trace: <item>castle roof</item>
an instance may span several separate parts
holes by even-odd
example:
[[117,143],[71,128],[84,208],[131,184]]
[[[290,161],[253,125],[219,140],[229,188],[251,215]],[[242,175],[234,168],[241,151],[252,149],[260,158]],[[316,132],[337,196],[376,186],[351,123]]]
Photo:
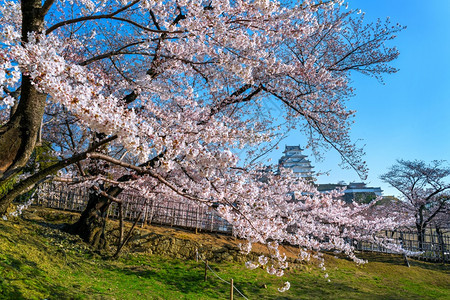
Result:
[[305,150],[301,148],[300,145],[296,146],[287,146],[286,144],[285,149],[283,153],[285,153],[289,151],[302,151]]
[[303,149],[299,146],[289,146],[285,146],[284,154],[279,160],[279,166],[281,167],[288,168],[292,169],[294,173],[298,176],[305,177],[310,177],[313,173],[311,163],[307,158],[307,156],[302,154]]

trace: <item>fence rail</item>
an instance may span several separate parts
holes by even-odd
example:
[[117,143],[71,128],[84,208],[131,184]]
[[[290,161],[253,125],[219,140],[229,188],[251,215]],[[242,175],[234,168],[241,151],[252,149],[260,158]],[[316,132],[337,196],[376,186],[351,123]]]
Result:
[[[422,249],[420,249],[419,244],[417,230],[410,228],[403,228],[400,230],[393,231],[387,230],[380,232],[380,236],[384,236],[392,239],[394,243],[401,246],[405,250],[409,252],[408,256],[423,260],[433,261],[450,262],[450,231],[441,229],[437,230],[433,228],[428,228],[424,236],[424,241],[422,244]],[[368,251],[388,253],[393,253],[393,251],[377,244],[365,242],[358,242],[356,245],[356,249],[362,251]]]
[[[121,200],[123,204],[123,219],[134,220],[138,217],[140,212],[143,211],[140,218],[141,224],[154,224],[178,227],[202,231],[217,232],[232,234],[232,225],[218,215],[212,208],[205,205],[197,204],[191,202],[169,201],[159,201],[143,200],[143,198],[137,195],[126,193],[121,193],[117,198]],[[40,184],[36,204],[42,206],[64,210],[80,212],[84,210],[87,205],[89,197],[89,189],[82,187],[69,187],[65,184],[53,183]],[[119,219],[119,208],[117,203],[113,202],[108,211],[108,217]]]
[[[222,218],[210,207],[190,202],[168,201],[145,201],[140,196],[126,193],[122,193],[117,197],[123,202],[123,213],[124,219],[135,220],[143,210],[139,221],[143,224],[153,224],[179,227],[198,231],[213,232],[232,234],[233,230],[232,225]],[[424,260],[450,262],[450,230],[443,229],[439,232],[434,229],[427,229],[422,249],[420,251],[416,230],[409,228],[405,228],[401,230],[393,231],[388,230],[378,233],[382,236],[387,236],[406,250],[411,252],[410,256]],[[82,187],[72,187],[62,183],[46,182],[39,186],[37,205],[64,210],[82,212],[85,208],[89,198],[89,189]],[[358,251],[371,251],[387,253],[392,253],[392,251],[376,244],[364,242],[358,242],[355,246]],[[114,218],[119,218],[119,208],[116,202],[111,204],[107,216]]]

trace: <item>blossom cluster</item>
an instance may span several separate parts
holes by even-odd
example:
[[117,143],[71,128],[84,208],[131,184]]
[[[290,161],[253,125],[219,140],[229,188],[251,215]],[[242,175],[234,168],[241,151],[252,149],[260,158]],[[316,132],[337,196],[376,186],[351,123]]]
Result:
[[[22,17],[18,1],[2,1],[0,12],[2,34],[0,38],[0,84],[2,99],[1,105],[12,106],[16,100],[8,92],[19,87],[23,76],[28,76],[36,90],[47,95],[47,111],[62,108],[74,119],[73,123],[80,128],[117,137],[111,147],[124,150],[108,162],[119,164],[116,168],[107,165],[104,170],[113,182],[134,165],[135,179],[129,182],[114,183],[125,189],[137,190],[148,199],[192,201],[213,207],[234,226],[236,235],[249,241],[246,251],[256,242],[267,244],[270,255],[249,263],[248,267],[264,266],[269,273],[281,276],[287,266],[285,255],[279,252],[279,245],[286,243],[299,246],[301,259],[308,260],[314,251],[338,249],[359,262],[348,239],[372,239],[375,231],[390,224],[390,220],[373,220],[364,215],[365,206],[348,206],[338,200],[339,192],[321,194],[310,183],[297,179],[287,172],[278,173],[261,171],[265,168],[252,160],[240,161],[235,150],[276,143],[281,121],[291,130],[298,130],[308,136],[308,145],[319,156],[321,147],[332,147],[340,153],[346,163],[363,176],[367,171],[361,151],[350,141],[349,132],[354,112],[346,108],[346,101],[353,93],[350,83],[350,72],[357,71],[374,76],[397,71],[387,64],[398,56],[398,51],[385,45],[401,27],[383,23],[364,27],[363,17],[342,7],[342,1],[303,1],[296,5],[271,0],[251,1],[194,1],[188,0],[166,1],[114,1],[73,0],[55,2],[47,10],[43,32],[21,33]],[[282,109],[284,121],[274,119],[264,111],[264,104],[272,100]],[[90,184],[108,181],[99,175]],[[43,132],[56,132],[56,127],[47,126]],[[151,164],[145,164],[156,157],[160,158]],[[280,291],[289,289],[289,282]],[[81,150],[72,145],[73,152]]]

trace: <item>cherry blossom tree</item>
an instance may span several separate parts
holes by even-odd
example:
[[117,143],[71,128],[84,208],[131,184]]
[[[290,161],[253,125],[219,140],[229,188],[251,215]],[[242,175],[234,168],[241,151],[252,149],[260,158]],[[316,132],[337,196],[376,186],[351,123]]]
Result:
[[444,180],[450,176],[450,167],[446,165],[444,161],[433,161],[428,164],[423,161],[418,160],[412,161],[402,160],[398,160],[396,165],[393,165],[388,172],[380,176],[382,180],[388,183],[395,188],[402,194],[404,202],[401,208],[405,214],[414,215],[414,224],[418,233],[418,238],[419,250],[423,250],[425,231],[428,225],[434,221],[438,224],[446,223],[447,227],[450,221],[448,214],[450,207],[450,182]]
[[[93,196],[81,218],[72,229],[75,233],[92,232],[101,225],[102,213],[123,189],[137,189],[148,199],[165,197],[217,206],[218,212],[235,226],[237,234],[251,242],[262,242],[269,246],[279,265],[267,267],[270,272],[279,274],[285,265],[283,257],[277,251],[277,245],[286,242],[301,246],[304,258],[312,250],[337,248],[354,257],[349,238],[374,239],[373,234],[384,223],[362,217],[365,206],[348,207],[335,198],[337,193],[321,194],[308,184],[287,174],[261,173],[262,166],[256,162],[241,163],[235,149],[255,149],[262,143],[270,143],[278,136],[280,123],[263,110],[265,101],[276,101],[282,109],[285,127],[308,135],[308,144],[318,156],[321,149],[331,147],[340,153],[344,163],[364,177],[367,172],[361,151],[348,137],[354,111],[346,109],[346,101],[353,93],[349,75],[355,71],[381,79],[381,75],[396,72],[389,64],[398,56],[397,50],[386,45],[402,27],[381,21],[365,24],[363,14],[346,8],[341,1],[301,1],[297,3],[264,0],[246,1],[152,1],[29,0],[27,1],[1,1],[1,34],[0,62],[1,108],[11,113],[0,128],[0,185],[19,175],[35,148],[39,130],[50,131],[42,122],[44,112],[56,107],[75,117],[77,129],[93,132],[94,139],[64,154],[58,162],[18,182],[11,191],[0,199],[0,212],[4,212],[14,197],[54,172],[79,162],[101,160],[107,162],[108,179],[98,171],[90,182],[104,192]],[[98,150],[107,147],[124,148],[121,156]],[[264,257],[258,264],[270,264]],[[293,190],[298,201],[291,200]],[[88,241],[99,237],[84,236]]]

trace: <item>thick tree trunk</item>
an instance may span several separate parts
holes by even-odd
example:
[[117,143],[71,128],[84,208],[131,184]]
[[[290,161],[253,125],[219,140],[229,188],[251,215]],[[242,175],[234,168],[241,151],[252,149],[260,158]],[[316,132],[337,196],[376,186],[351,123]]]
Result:
[[[35,87],[31,84],[31,80],[29,76],[23,74],[20,92],[20,99],[16,109],[9,120],[4,126],[0,127],[0,186],[5,183],[9,179],[18,174],[28,161],[35,148],[38,135],[41,127],[42,117],[44,114],[45,103],[47,96],[37,91]],[[41,0],[29,0],[21,2],[22,20],[22,42],[28,42],[28,32],[42,32],[44,28],[44,15],[41,9],[42,4]],[[0,202],[0,214],[4,214],[12,201],[3,199]]]
[[[44,111],[46,96],[37,92],[31,85],[30,79],[24,76],[22,80],[22,92],[20,102],[17,111],[9,122],[0,128],[0,185],[1,185],[17,174],[28,161],[34,150],[38,133],[40,129],[40,125]],[[12,201],[11,199],[2,198],[0,201],[0,214],[4,214]]]
[[6,180],[19,172],[22,167],[25,166],[34,150],[39,132],[44,111],[46,99],[46,95],[38,92],[32,85],[29,76],[23,76],[20,100],[16,111],[7,124],[0,128],[0,171],[1,181]]
[[445,255],[446,251],[447,251],[442,232],[437,224],[435,227],[438,238],[439,249],[440,249],[441,260],[444,264],[445,260]]
[[96,249],[100,250],[105,248],[107,245],[107,241],[105,233],[106,219],[107,211],[111,203],[109,199],[93,192],[89,194],[89,200],[86,209],[85,209],[77,222],[66,227],[67,232],[80,236],[83,240],[91,245]]
[[[79,220],[75,223],[67,227],[67,231],[73,234],[80,236],[83,240],[91,245],[96,249],[100,250],[105,248],[107,245],[107,239],[105,233],[107,211],[112,201],[106,197],[99,194],[92,189],[91,190],[87,206],[81,215]],[[104,170],[100,166],[102,162],[94,160],[89,162],[89,174],[93,176],[103,174]],[[104,140],[105,134],[96,132],[94,136],[92,144],[97,140]],[[122,189],[110,188],[108,191],[112,197],[121,192]],[[96,151],[107,152],[107,148],[101,147]]]
[[[32,84],[29,76],[23,75],[22,80],[20,98],[17,108],[8,123],[0,128],[0,183],[18,172],[26,163],[30,157],[34,149],[39,131],[45,107],[46,95],[38,92]],[[22,42],[28,42],[28,33],[33,32],[42,32],[44,28],[44,17],[41,11],[41,0],[30,0],[21,2],[22,20]]]
[[[78,221],[71,225],[67,225],[66,230],[68,232],[79,236],[87,243],[93,246],[95,249],[100,250],[104,249],[108,245],[107,238],[105,231],[107,211],[112,201],[106,197],[93,192],[89,194],[89,200],[86,208],[82,213]],[[110,196],[115,197],[121,193],[122,189],[118,187],[111,187],[107,192]]]
[[[104,234],[104,227],[106,223],[106,213],[111,203],[111,200],[104,196],[96,194],[92,194],[89,198],[89,202],[86,208],[81,215],[79,220],[75,223],[67,226],[67,231],[73,234],[79,235],[83,240],[97,248],[101,248],[106,246],[106,237]],[[154,167],[166,152],[164,151],[140,166],[145,166]],[[124,190],[118,186],[114,186],[109,188],[105,191],[109,196],[116,197]],[[126,182],[137,178],[132,174],[128,174],[120,177],[117,181],[120,182]]]
[[416,225],[418,237],[418,245],[419,251],[423,251],[424,250],[425,238],[425,227],[421,225],[417,224]]
[[[0,128],[0,185],[17,174],[28,161],[35,148],[37,138],[40,128],[46,102],[46,95],[37,91],[32,84],[29,76],[23,74],[22,78],[20,100],[14,113],[6,124]],[[28,0],[21,2],[22,20],[22,42],[28,42],[28,32],[42,32],[44,28],[44,16],[41,9],[42,4],[41,0]],[[0,214],[4,214],[10,203],[0,202]]]

